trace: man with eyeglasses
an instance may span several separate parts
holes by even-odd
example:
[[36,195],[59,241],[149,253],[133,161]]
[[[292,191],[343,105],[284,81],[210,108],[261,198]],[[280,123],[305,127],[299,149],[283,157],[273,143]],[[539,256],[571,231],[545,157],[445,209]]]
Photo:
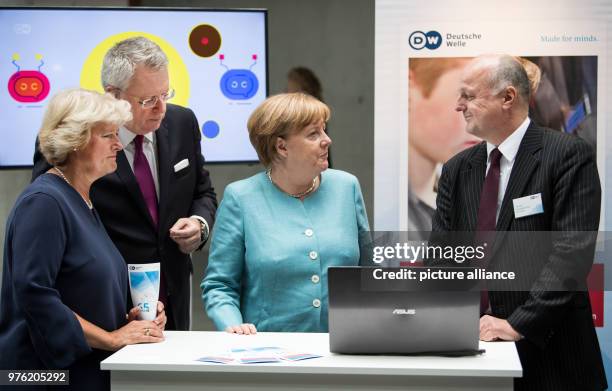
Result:
[[[166,102],[175,95],[169,83],[167,57],[158,45],[145,37],[134,37],[119,42],[106,53],[102,68],[102,84],[105,90],[131,103],[133,119],[118,131],[124,149],[117,154],[117,171],[100,179],[92,186],[91,197],[108,233],[127,263],[161,263],[160,301],[164,302],[168,320],[166,329],[186,330],[190,329],[190,310],[192,265],[190,253],[201,248],[206,241],[213,224],[217,205],[216,195],[212,187],[208,171],[203,168],[204,162],[200,145],[201,136],[197,119],[191,110]],[[36,147],[32,180],[51,168]]]

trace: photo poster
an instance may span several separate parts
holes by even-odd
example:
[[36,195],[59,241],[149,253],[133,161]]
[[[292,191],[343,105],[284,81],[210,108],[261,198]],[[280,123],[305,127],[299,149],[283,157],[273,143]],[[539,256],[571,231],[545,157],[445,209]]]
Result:
[[[530,119],[539,125],[581,137],[595,148],[602,189],[602,212],[600,220],[600,231],[610,231],[612,226],[611,206],[612,198],[606,190],[607,176],[612,174],[612,140],[606,140],[606,129],[612,130],[607,98],[612,91],[608,79],[606,23],[600,20],[546,22],[538,21],[522,21],[518,30],[516,21],[479,22],[470,24],[454,22],[436,22],[433,15],[430,22],[424,22],[423,11],[418,21],[406,12],[397,12],[391,17],[391,7],[381,7],[385,10],[377,16],[377,27],[386,16],[393,22],[385,28],[377,28],[376,36],[375,167],[375,203],[374,230],[426,231],[431,229],[431,216],[435,209],[436,186],[443,163],[459,152],[481,141],[466,131],[462,113],[455,110],[462,70],[470,59],[481,54],[509,54],[520,58],[528,73],[532,87],[538,85],[530,100]],[[612,296],[602,288],[606,274],[610,282],[609,254],[612,250],[599,243],[595,263],[589,278],[589,285],[600,287],[590,292],[594,322],[597,330],[607,374],[612,374],[612,306]]]

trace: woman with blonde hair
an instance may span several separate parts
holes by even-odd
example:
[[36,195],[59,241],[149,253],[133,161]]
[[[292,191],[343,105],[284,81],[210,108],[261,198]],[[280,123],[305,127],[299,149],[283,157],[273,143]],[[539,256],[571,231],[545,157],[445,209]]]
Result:
[[99,363],[111,353],[128,344],[162,341],[166,318],[162,305],[158,302],[158,317],[153,321],[137,321],[138,309],[134,308],[126,315],[127,270],[123,259],[108,236],[90,200],[89,191],[93,181],[116,170],[116,155],[122,148],[117,128],[132,118],[129,103],[92,91],[75,89],[58,93],[49,103],[39,135],[41,152],[53,167],[30,184],[18,198],[8,218],[4,248],[0,319],[0,369],[69,369],[70,389],[106,390],[110,388],[109,373],[99,370]]
[[250,140],[266,170],[246,179],[230,184],[225,191],[213,232],[208,268],[201,285],[206,311],[219,330],[242,334],[251,334],[260,331],[326,332],[328,328],[327,299],[327,267],[341,265],[358,265],[361,257],[367,255],[363,247],[369,227],[359,183],[355,177],[343,171],[328,169],[328,152],[331,140],[325,132],[325,125],[330,115],[329,107],[305,93],[286,93],[267,98],[253,113],[248,122]]

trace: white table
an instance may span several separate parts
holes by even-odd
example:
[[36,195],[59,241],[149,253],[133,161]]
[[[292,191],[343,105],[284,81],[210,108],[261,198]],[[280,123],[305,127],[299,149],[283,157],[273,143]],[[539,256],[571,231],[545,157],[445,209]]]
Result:
[[[489,343],[481,342],[480,347],[487,350],[484,355],[457,358],[426,356],[404,356],[338,355],[329,352],[328,334],[310,333],[259,333],[253,336],[234,335],[221,332],[187,332],[167,331],[165,342],[156,344],[131,345],[120,350],[101,363],[101,369],[111,371],[112,390],[313,390],[424,390],[512,390],[514,377],[522,377],[522,370],[514,343],[503,342]],[[296,351],[319,354],[324,357],[304,361],[263,364],[212,364],[196,361],[199,357],[215,354],[234,348],[259,346],[276,346]]]

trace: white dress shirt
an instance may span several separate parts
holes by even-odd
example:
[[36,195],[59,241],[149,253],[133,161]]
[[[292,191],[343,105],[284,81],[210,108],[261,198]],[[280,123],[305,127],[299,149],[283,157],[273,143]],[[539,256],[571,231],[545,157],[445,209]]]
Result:
[[496,213],[496,221],[499,216],[501,206],[509,180],[512,168],[522,140],[530,123],[529,117],[526,117],[525,119],[517,129],[498,146],[487,142],[487,165],[486,172],[488,173],[491,163],[491,152],[494,148],[498,148],[502,155],[500,162],[500,178],[498,195]]

